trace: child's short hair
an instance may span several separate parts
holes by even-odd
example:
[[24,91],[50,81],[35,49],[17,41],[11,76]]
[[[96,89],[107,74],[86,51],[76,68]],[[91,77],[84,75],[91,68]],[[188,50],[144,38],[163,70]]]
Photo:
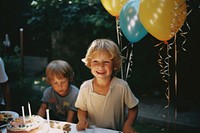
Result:
[[53,81],[55,76],[56,77],[59,79],[60,79],[64,77],[69,79],[69,81],[72,81],[73,79],[74,73],[72,68],[69,63],[65,62],[67,61],[59,60],[56,60],[52,61],[47,65],[46,70],[46,79],[47,83],[51,83],[52,79]]
[[121,55],[121,54],[116,43],[111,40],[107,39],[97,39],[93,41],[87,51],[85,58],[83,59],[82,60],[89,69],[91,66],[91,60],[94,55],[100,53],[100,52],[104,52],[107,53],[110,58],[113,62],[114,66],[113,65],[114,71],[114,73],[120,70],[122,64],[123,58]]

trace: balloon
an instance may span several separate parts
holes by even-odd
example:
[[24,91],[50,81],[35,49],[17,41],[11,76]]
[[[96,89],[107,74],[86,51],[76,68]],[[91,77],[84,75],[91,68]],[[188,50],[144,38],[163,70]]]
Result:
[[105,9],[113,16],[118,17],[122,8],[127,1],[128,0],[101,0],[101,2]]
[[122,32],[127,39],[131,42],[138,42],[140,40],[148,33],[142,24],[139,18],[138,12],[139,10],[139,0],[132,0],[128,2],[127,2],[122,9],[120,13],[119,22],[120,20],[120,27],[122,31]]
[[164,41],[166,41],[170,39],[176,35],[176,34],[182,26],[186,18],[187,14],[187,9],[186,1],[184,0],[142,0],[140,1],[139,12],[139,16],[142,23],[147,31],[153,36],[159,40]]

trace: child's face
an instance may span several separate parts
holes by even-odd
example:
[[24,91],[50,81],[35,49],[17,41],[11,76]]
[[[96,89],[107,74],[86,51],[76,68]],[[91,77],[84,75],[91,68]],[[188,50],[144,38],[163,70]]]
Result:
[[51,84],[53,88],[58,94],[62,96],[66,96],[68,94],[69,88],[69,79],[68,78],[64,78],[58,79],[57,77],[53,77],[55,78],[51,81]]
[[102,53],[96,54],[94,55],[91,60],[91,72],[96,78],[107,79],[105,78],[110,78],[112,74],[113,70],[113,63],[111,59],[109,58],[108,54],[104,53],[100,52]]

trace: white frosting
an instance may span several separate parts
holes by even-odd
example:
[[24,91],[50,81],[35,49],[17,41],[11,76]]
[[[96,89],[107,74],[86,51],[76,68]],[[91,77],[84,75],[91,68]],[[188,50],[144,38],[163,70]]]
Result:
[[25,118],[25,125],[23,122],[23,117],[15,118],[17,119],[13,120],[8,124],[7,129],[11,131],[30,131],[34,129],[38,128],[43,124],[45,120],[41,117],[37,115],[32,115],[31,117],[27,116]]

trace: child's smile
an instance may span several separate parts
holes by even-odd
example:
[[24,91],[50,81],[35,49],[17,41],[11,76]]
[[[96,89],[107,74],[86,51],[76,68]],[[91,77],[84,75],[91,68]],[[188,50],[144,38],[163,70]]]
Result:
[[100,52],[96,54],[95,54],[92,59],[91,62],[91,71],[94,76],[98,78],[106,78],[111,76],[113,71],[113,65],[112,61],[109,57],[109,55],[104,53],[105,52]]

